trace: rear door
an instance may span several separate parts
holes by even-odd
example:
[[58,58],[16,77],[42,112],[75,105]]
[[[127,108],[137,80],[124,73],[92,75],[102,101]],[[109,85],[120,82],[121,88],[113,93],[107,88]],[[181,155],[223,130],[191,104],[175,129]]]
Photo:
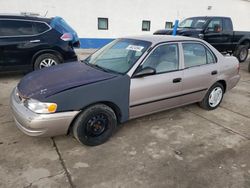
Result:
[[31,65],[31,59],[34,54],[34,49],[38,46],[40,42],[40,38],[39,37],[33,21],[29,21],[9,19],[1,19],[0,22],[0,44],[1,52],[3,56],[2,65],[4,69],[16,70],[17,69],[26,67]]
[[138,69],[141,69],[146,67],[150,67],[156,69],[156,74],[139,78],[131,78],[130,95],[130,118],[133,118],[170,108],[180,105],[180,96],[182,85],[181,78],[182,80],[182,71],[178,69],[180,64],[179,55],[179,47],[178,43],[168,43],[166,44],[162,44],[158,46],[150,53],[142,64]]
[[216,61],[215,55],[202,43],[196,42],[182,42],[184,61],[183,80],[183,84],[182,99],[181,97],[182,104],[187,104],[199,101],[201,101],[205,95],[210,86],[215,83],[218,72],[218,65]]

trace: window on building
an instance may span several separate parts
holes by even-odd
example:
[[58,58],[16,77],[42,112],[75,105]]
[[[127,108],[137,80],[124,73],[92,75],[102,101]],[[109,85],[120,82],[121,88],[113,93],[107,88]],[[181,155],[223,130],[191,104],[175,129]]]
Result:
[[171,29],[173,26],[173,22],[167,22],[169,21],[165,22],[165,29]]
[[150,21],[146,20],[143,20],[142,23],[142,31],[150,31]]
[[98,18],[98,30],[108,30],[108,18]]

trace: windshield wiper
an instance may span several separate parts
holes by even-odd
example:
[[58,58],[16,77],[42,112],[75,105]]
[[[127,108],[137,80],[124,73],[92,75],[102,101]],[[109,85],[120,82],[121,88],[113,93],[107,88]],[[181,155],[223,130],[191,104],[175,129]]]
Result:
[[96,64],[88,63],[86,64],[92,67],[96,68],[105,72],[119,74],[121,73],[108,69],[103,67]]

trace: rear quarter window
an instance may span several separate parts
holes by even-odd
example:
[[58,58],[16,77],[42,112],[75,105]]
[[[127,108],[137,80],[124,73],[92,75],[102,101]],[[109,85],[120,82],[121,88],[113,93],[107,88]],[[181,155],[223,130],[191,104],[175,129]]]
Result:
[[38,34],[43,33],[49,30],[50,28],[47,24],[40,22],[35,22],[33,23],[34,31],[37,35]]

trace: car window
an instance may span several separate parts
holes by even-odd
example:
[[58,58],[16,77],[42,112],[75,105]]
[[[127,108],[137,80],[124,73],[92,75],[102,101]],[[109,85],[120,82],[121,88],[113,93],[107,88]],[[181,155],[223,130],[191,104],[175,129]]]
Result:
[[135,63],[147,50],[150,47],[151,43],[147,41],[131,39],[116,39],[102,48],[100,49],[96,52],[83,61],[83,62],[92,66],[104,69],[107,71],[109,71],[123,74],[127,72]]
[[67,23],[63,18],[59,17],[55,17],[52,21],[50,25],[52,25],[50,26],[56,29],[56,30],[62,34],[67,33],[75,33],[74,29],[69,25]]
[[34,31],[37,35],[38,34],[42,33],[50,29],[49,26],[44,23],[38,22],[33,22]]
[[186,68],[203,65],[210,63],[214,63],[215,62],[215,58],[213,54],[208,50],[207,49],[206,47],[201,44],[197,43],[183,43],[182,46],[183,46],[184,60],[185,68]]
[[0,36],[18,36],[33,35],[34,33],[32,22],[27,21],[9,20],[0,20]]
[[221,32],[222,30],[222,20],[219,18],[215,18],[211,20],[208,26],[208,31],[213,32]]
[[206,49],[207,61],[208,65],[210,63],[215,63],[216,61],[215,57],[214,56],[210,51]]
[[178,45],[176,44],[165,44],[156,48],[148,57],[144,63],[143,62],[142,68],[149,67],[151,67],[155,69],[156,71],[156,73],[160,73],[178,70],[179,64],[179,60]]

